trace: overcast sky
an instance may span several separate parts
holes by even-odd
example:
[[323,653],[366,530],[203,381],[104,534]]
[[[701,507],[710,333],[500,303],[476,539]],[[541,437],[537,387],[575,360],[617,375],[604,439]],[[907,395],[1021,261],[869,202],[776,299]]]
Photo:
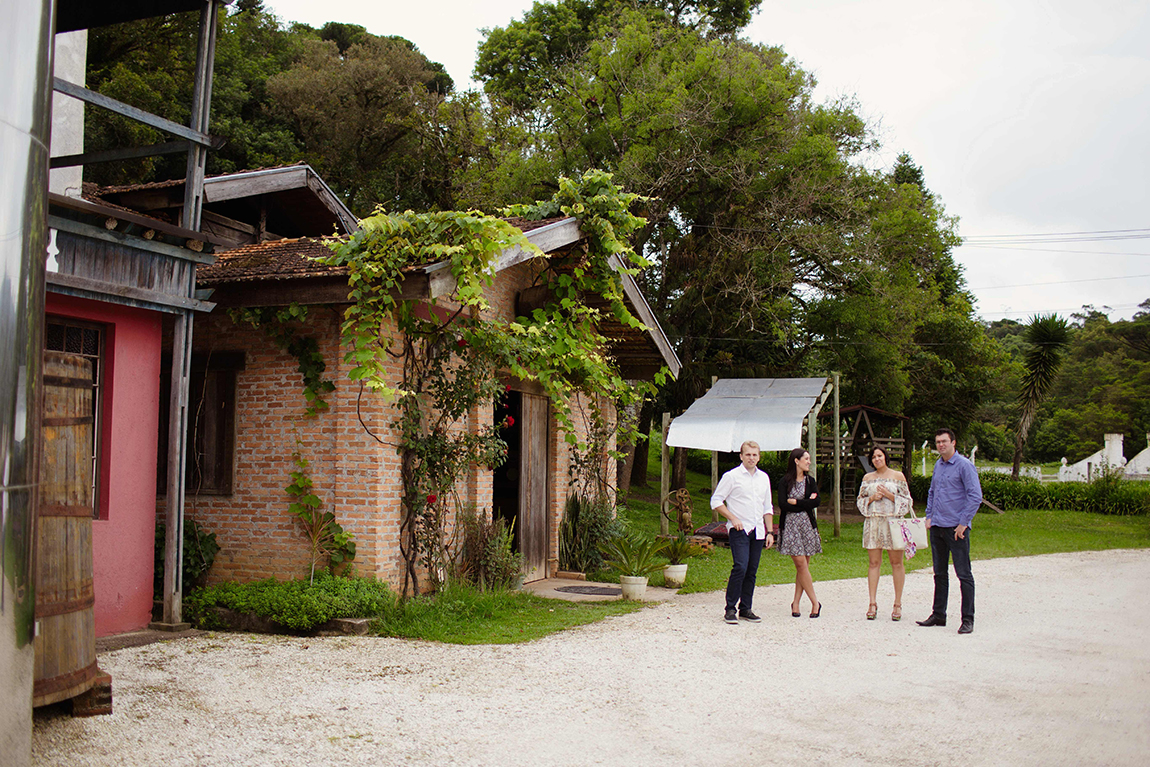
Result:
[[[1037,312],[1073,313],[1085,304],[1111,308],[1110,319],[1129,318],[1150,293],[1150,4],[1143,0],[969,0],[964,3],[938,3],[919,0],[765,0],[746,34],[754,41],[779,46],[819,79],[817,99],[856,96],[864,116],[878,126],[884,149],[868,164],[889,167],[901,151],[909,152],[970,242],[956,251],[984,319],[1025,319]],[[372,0],[264,0],[283,21],[301,21],[317,27],[328,21],[358,23],[376,34],[396,34],[413,41],[429,59],[443,63],[461,90],[475,85],[469,81],[481,28],[503,26],[531,7],[531,0],[428,0],[419,4]]]

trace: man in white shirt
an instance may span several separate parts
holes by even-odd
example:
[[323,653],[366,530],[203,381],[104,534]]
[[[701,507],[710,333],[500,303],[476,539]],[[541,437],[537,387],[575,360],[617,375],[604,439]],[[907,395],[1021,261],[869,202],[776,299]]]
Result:
[[773,513],[771,487],[767,474],[757,469],[760,453],[758,443],[747,440],[740,448],[741,465],[725,473],[720,480],[711,497],[711,507],[726,519],[733,564],[726,592],[725,622],[736,625],[739,619],[755,622],[762,620],[751,610],[758,566],[764,545],[769,548],[774,545],[772,517]]

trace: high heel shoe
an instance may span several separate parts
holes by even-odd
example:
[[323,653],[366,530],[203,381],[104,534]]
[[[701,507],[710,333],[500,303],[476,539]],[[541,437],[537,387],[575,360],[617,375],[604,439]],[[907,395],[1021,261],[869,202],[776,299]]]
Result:
[[820,617],[821,611],[821,600],[818,604],[818,609],[812,612],[809,616],[812,619]]
[[877,603],[870,603],[866,616],[866,620],[875,620],[877,616]]
[[891,620],[896,622],[901,620],[901,604],[894,604],[891,616]]
[[792,617],[801,617],[801,613],[799,612],[798,608],[794,602],[791,606],[792,608]]

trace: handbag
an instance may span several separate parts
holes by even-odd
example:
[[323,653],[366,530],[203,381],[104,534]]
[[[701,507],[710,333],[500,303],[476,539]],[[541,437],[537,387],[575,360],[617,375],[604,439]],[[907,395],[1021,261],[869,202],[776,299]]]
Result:
[[927,531],[924,518],[920,518],[915,515],[912,506],[909,517],[892,518],[888,520],[894,549],[905,549],[907,558],[912,557],[918,548],[928,548],[929,544]]

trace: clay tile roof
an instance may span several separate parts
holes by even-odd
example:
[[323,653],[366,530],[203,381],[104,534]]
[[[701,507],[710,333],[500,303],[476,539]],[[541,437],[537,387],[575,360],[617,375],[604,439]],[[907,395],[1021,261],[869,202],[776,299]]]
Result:
[[262,243],[246,245],[218,254],[215,265],[197,268],[197,283],[205,286],[224,283],[264,280],[279,280],[348,274],[346,268],[326,266],[311,259],[330,256],[331,251],[320,238],[299,238],[266,241]]
[[[315,277],[347,275],[347,268],[326,266],[312,259],[331,256],[331,251],[320,238],[295,238],[268,241],[261,243],[244,245],[231,250],[216,253],[217,262],[210,266],[202,266],[197,269],[197,283],[206,286],[235,282],[276,281]],[[536,221],[514,218],[506,220],[526,233],[563,220],[566,216]],[[413,270],[428,264],[409,265],[405,270]]]
[[503,219],[525,233],[566,219],[568,217],[562,215],[557,217],[538,220],[531,220],[515,217]]

